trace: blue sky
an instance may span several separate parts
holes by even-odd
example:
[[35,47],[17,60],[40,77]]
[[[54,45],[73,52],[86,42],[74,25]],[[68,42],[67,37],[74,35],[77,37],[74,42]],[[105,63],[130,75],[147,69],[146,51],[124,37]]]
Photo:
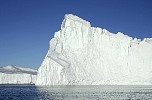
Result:
[[152,0],[0,0],[0,66],[11,65],[15,65],[28,67],[38,69],[44,58],[46,54],[49,47],[49,41],[53,36],[56,31],[60,30],[60,26],[65,14],[71,13],[91,22],[92,26],[96,26],[107,29],[111,32],[115,33],[119,32],[119,31],[132,37],[135,37],[143,39],[145,37],[152,37]]

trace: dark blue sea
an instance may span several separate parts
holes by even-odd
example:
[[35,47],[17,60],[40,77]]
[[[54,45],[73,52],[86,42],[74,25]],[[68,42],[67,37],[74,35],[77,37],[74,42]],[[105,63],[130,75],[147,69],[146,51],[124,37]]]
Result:
[[26,85],[0,85],[0,100],[152,100],[152,86],[48,86],[44,86]]

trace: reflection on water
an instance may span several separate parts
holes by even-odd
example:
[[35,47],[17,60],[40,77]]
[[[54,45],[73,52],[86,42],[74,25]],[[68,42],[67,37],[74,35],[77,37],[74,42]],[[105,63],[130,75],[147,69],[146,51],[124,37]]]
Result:
[[108,100],[123,100],[121,99],[129,100],[133,99],[138,100],[148,100],[146,99],[152,100],[152,86],[52,86],[48,87],[38,86],[31,85],[33,86],[27,85],[0,85],[0,100],[103,100],[101,99]]

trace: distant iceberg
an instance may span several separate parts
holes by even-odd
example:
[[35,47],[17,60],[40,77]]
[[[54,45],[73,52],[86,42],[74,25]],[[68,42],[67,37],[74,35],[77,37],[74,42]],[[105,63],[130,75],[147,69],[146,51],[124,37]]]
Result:
[[114,34],[105,29],[100,28],[96,27],[91,27],[90,22],[84,20],[74,15],[70,14],[66,14],[61,26],[61,30],[55,33],[54,38],[50,40],[50,47],[43,62],[38,70],[36,85],[152,85],[152,38],[146,38],[141,41],[140,39],[130,37],[120,32]]
[[36,80],[37,71],[29,68],[24,68],[16,66],[11,65],[9,66],[0,67],[0,84],[34,84]]

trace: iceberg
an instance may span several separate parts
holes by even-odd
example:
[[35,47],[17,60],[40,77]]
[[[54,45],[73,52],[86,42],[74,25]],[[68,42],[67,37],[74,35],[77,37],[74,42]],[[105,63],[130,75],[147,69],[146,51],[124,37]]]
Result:
[[61,30],[55,32],[54,37],[50,41],[50,46],[48,51],[43,62],[38,70],[37,80],[36,81],[36,85],[152,85],[152,38],[146,38],[142,40],[140,39],[130,37],[120,32],[116,34],[112,33],[105,29],[97,27],[92,27],[89,22],[71,14],[66,14],[61,26]]
[[10,65],[8,66],[0,67],[0,84],[34,84],[36,80],[37,71],[29,68],[24,68],[12,65]]

